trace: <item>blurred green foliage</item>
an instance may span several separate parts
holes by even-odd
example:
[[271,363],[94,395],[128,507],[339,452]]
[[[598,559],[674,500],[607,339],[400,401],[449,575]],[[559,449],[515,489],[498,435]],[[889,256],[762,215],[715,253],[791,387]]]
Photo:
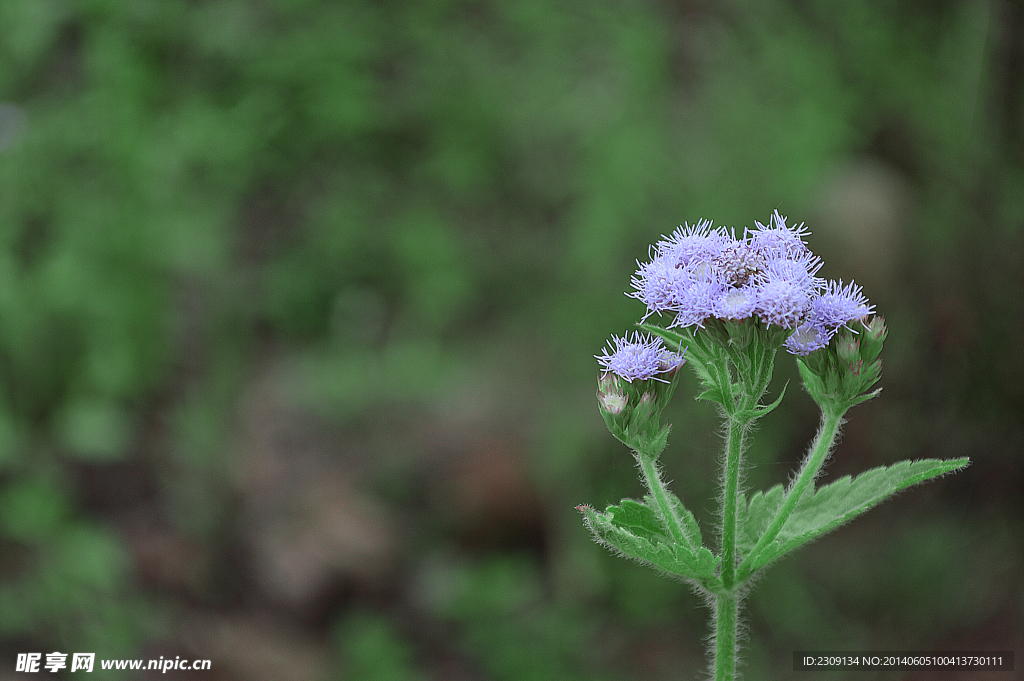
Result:
[[[752,664],[788,670],[789,651],[813,644],[903,648],[1002,641],[1021,621],[1020,492],[1024,370],[1019,351],[1024,182],[1021,10],[997,3],[692,3],[554,0],[387,2],[308,0],[5,0],[0,7],[0,642],[6,660],[29,650],[96,651],[99,657],[127,657],[174,643],[167,632],[188,608],[228,612],[246,601],[234,452],[239,398],[268,357],[284,357],[300,376],[296,399],[366,450],[374,465],[362,482],[423,533],[401,557],[410,566],[453,544],[442,523],[415,521],[418,462],[425,448],[409,425],[466,412],[524,435],[528,469],[543,510],[544,546],[489,547],[446,564],[447,596],[429,598],[420,615],[446,635],[402,627],[358,590],[329,614],[341,668],[368,679],[420,679],[455,657],[469,679],[671,678],[702,665],[703,613],[683,587],[606,556],[591,544],[571,507],[635,494],[632,465],[602,428],[593,403],[594,352],[637,320],[638,306],[623,296],[634,262],[661,233],[704,217],[741,228],[779,208],[820,235],[828,276],[858,277],[892,328],[880,403],[852,414],[845,445],[852,471],[902,458],[971,456],[977,465],[941,491],[894,502],[953,510],[893,528],[884,511],[783,565],[751,605]],[[147,584],[129,529],[134,518],[153,516],[209,549],[213,566],[189,597]],[[713,493],[714,414],[679,397],[666,464],[675,491],[696,506]],[[817,419],[807,399],[795,398],[762,426],[747,480],[760,487],[785,480]],[[962,578],[988,594],[972,604],[915,592],[885,580],[895,559],[953,592]],[[883,169],[881,193],[839,181],[864,159]],[[895,192],[880,238],[860,211]]]

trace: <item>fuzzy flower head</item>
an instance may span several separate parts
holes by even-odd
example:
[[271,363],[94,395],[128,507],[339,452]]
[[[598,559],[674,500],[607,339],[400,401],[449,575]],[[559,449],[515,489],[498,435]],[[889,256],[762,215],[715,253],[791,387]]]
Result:
[[665,348],[660,338],[634,332],[631,338],[613,336],[608,348],[602,356],[595,356],[605,373],[613,373],[628,382],[652,380],[667,382],[662,375],[674,373],[684,362],[682,355]]
[[632,296],[640,300],[648,307],[644,318],[652,314],[657,314],[679,308],[681,293],[686,283],[686,279],[672,262],[666,257],[662,255],[656,255],[648,263],[638,264],[639,268],[632,278],[632,284],[636,291]]
[[833,280],[824,285],[823,289],[811,302],[803,321],[786,341],[785,346],[792,354],[805,356],[828,345],[830,341],[840,328],[851,328],[847,325],[856,320],[865,320],[874,310],[874,306],[868,303],[862,292],[861,288],[852,282],[844,286],[842,282]]
[[681,226],[668,237],[656,244],[657,252],[675,267],[680,268],[685,268],[692,265],[697,269],[712,260],[726,244],[726,240],[720,230],[712,229],[712,222],[703,220],[692,226],[687,224]]
[[803,356],[827,346],[833,334],[813,323],[805,322],[796,328],[792,335],[784,342],[784,346],[791,354]]
[[802,224],[794,228],[787,227],[785,218],[776,209],[770,221],[770,227],[755,221],[757,228],[753,233],[750,239],[750,246],[767,260],[794,258],[798,258],[810,252],[803,238],[809,235],[809,231]]
[[758,316],[767,324],[793,330],[806,316],[813,298],[823,281],[815,276],[822,262],[807,249],[804,238],[808,233],[802,225],[796,228],[788,227],[785,219],[776,211],[767,227],[759,223],[756,230],[737,235],[736,231],[713,227],[709,220],[683,226],[653,245],[649,262],[640,264],[631,281],[634,291],[628,295],[644,302],[647,308],[644,320],[651,315],[673,315],[668,327],[703,327],[708,319],[740,321]]
[[749,318],[755,311],[759,304],[759,293],[756,286],[743,286],[741,287],[731,287],[714,300],[713,316],[719,319],[738,320]]
[[640,455],[655,459],[664,447],[669,428],[660,424],[661,413],[670,400],[678,381],[678,369],[684,361],[681,353],[673,352],[663,345],[661,338],[634,333],[631,337],[613,337],[603,355],[595,356],[604,371],[598,381],[599,411],[612,434]]
[[820,280],[814,275],[821,263],[815,258],[802,257],[796,260],[784,259],[774,260],[766,266],[759,283],[759,298],[756,310],[760,318],[769,325],[773,325],[788,329],[794,328],[804,317],[810,308],[812,299],[820,284]]
[[696,271],[689,269],[681,272],[678,286],[677,307],[673,308],[676,312],[675,318],[669,327],[703,326],[703,322],[708,318],[713,316],[716,303],[722,296],[725,290],[725,286],[716,275],[705,268]]
[[874,311],[874,306],[869,304],[862,291],[861,287],[852,282],[844,286],[842,280],[837,281],[833,280],[828,282],[822,291],[812,303],[808,316],[809,321],[825,329],[835,330],[855,320],[865,318]]
[[[775,333],[791,333],[784,346],[793,354],[806,355],[827,345],[838,330],[859,319],[865,319],[875,311],[856,284],[824,280],[816,275],[824,263],[807,246],[808,231],[804,225],[789,226],[785,217],[775,210],[767,226],[755,221],[756,228],[738,235],[735,229],[714,228],[709,220],[685,225],[651,246],[649,262],[641,263],[630,281],[634,290],[627,294],[643,302],[647,309],[643,317],[670,315],[667,328],[718,327],[720,323],[741,323],[755,319]],[[602,358],[607,371],[619,350]],[[614,359],[616,366],[624,367],[624,359]],[[640,360],[634,357],[632,367]],[[642,375],[634,370],[629,375]],[[638,355],[650,355],[653,350]]]
[[725,283],[731,286],[738,287],[746,285],[750,279],[762,271],[764,266],[764,260],[744,241],[734,240],[725,247],[711,265]]

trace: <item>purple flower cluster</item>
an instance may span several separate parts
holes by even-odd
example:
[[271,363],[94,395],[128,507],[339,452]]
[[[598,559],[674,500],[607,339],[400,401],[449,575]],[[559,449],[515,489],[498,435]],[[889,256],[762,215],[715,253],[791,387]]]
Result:
[[669,313],[675,315],[669,327],[703,326],[707,319],[740,320],[756,316],[765,324],[793,330],[785,345],[792,354],[805,355],[826,345],[839,328],[874,311],[856,284],[825,280],[815,276],[823,263],[808,249],[804,238],[810,233],[802,226],[788,227],[785,218],[775,211],[768,227],[757,222],[756,228],[739,237],[723,228],[713,228],[709,220],[681,227],[652,247],[649,262],[641,263],[631,282],[635,292],[629,294],[647,305],[646,315]]
[[[660,338],[634,332],[632,338],[613,336],[608,348],[602,356],[595,356],[605,372],[611,372],[629,382],[652,379],[663,381],[658,375],[675,371],[684,361],[682,355],[665,348]],[[608,349],[613,350],[609,355]]]

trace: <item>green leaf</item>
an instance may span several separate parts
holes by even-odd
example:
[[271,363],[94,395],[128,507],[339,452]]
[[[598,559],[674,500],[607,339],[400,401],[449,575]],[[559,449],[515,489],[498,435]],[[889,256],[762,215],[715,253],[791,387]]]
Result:
[[737,534],[737,551],[742,556],[750,552],[754,547],[774,517],[785,498],[783,486],[779,484],[771,488],[766,492],[759,491],[752,495],[748,503],[740,506],[739,528]]
[[752,416],[759,418],[769,413],[778,407],[785,395],[786,389],[788,386],[788,381],[783,387],[779,396],[774,402],[768,405],[758,405],[754,408]]
[[618,506],[609,506],[605,512],[606,517],[616,525],[638,536],[653,542],[662,542],[668,540],[668,533],[655,512],[650,506],[632,499],[623,499]]
[[[692,547],[701,547],[703,543],[700,528],[693,513],[683,505],[682,501],[670,491],[665,490],[669,500],[672,505],[679,520],[685,537],[690,543]],[[648,503],[653,503],[649,496],[647,499]]]
[[663,572],[687,579],[705,581],[714,578],[715,558],[705,546],[695,554],[688,547],[669,541],[661,529],[653,533],[652,520],[658,529],[660,524],[650,507],[635,501],[625,499],[621,506],[609,506],[605,513],[600,513],[587,506],[578,507],[597,541],[617,553],[653,567]]
[[[760,568],[802,545],[819,537],[853,519],[899,491],[918,483],[966,467],[971,462],[966,458],[952,460],[930,459],[900,462],[891,466],[872,469],[852,478],[846,476],[817,490],[800,501],[775,540],[764,548],[751,562],[750,572]],[[773,514],[781,503],[780,487],[776,487],[758,498],[756,494],[751,498],[741,538],[750,551],[750,537],[758,538]]]
[[677,545],[674,548],[675,557],[678,562],[685,567],[690,576],[705,580],[712,579],[715,573],[718,561],[716,557],[707,547],[701,546],[695,554],[684,547]]
[[638,323],[640,329],[661,337],[666,342],[668,347],[674,350],[678,347],[688,348],[694,340],[693,335],[687,331],[685,334],[681,333],[648,323]]
[[728,401],[728,397],[724,393],[718,386],[704,391],[703,391],[694,398],[699,401],[708,401],[723,405]]

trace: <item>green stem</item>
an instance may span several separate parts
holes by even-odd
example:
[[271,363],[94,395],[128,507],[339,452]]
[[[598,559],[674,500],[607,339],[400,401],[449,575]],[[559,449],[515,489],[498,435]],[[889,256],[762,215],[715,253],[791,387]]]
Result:
[[735,584],[737,504],[743,442],[749,421],[730,414],[726,446],[726,455],[723,485],[724,498],[722,507],[721,530],[722,548],[721,579],[724,589],[731,589]]
[[736,676],[736,669],[738,622],[738,615],[740,604],[740,597],[734,592],[724,592],[715,595],[714,672],[714,681],[733,681]]
[[689,547],[692,552],[696,548],[683,531],[680,520],[668,498],[666,489],[657,469],[656,459],[646,457],[641,453],[638,457],[645,482],[657,506],[658,511],[670,533],[674,542]]
[[777,536],[808,488],[816,478],[836,438],[844,411],[834,410],[822,412],[822,421],[811,450],[779,510],[754,547],[739,567],[741,578],[745,579],[752,570],[752,566],[760,554]]

